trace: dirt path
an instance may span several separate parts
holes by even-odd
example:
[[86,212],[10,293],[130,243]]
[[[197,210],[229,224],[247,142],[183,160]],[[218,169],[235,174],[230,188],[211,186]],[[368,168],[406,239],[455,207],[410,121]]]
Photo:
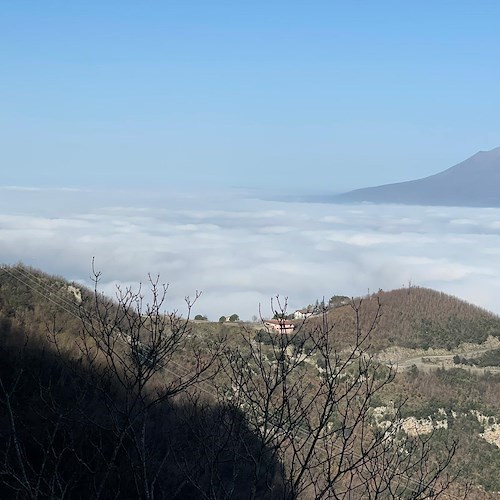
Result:
[[449,369],[452,368],[463,368],[472,372],[484,374],[485,372],[496,373],[500,373],[500,367],[479,367],[454,363],[453,359],[457,354],[464,357],[473,357],[492,350],[491,348],[485,348],[481,349],[477,349],[459,353],[454,353],[443,355],[419,355],[414,357],[403,359],[394,364],[397,371],[403,371],[408,369],[414,365],[420,370],[427,371],[435,370],[439,368]]

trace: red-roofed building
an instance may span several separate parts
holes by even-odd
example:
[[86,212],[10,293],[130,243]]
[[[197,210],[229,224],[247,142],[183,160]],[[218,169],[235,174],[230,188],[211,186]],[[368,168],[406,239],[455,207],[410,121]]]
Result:
[[293,332],[295,326],[294,323],[288,320],[280,319],[276,320],[275,318],[271,320],[265,320],[264,323],[265,328],[270,332],[275,332],[283,334],[288,334]]

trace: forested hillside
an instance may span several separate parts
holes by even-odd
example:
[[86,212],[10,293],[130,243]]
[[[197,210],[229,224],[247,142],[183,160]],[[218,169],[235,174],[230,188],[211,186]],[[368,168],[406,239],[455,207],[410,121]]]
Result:
[[[434,345],[450,343],[449,317],[473,326],[486,323],[490,335],[496,335],[497,317],[444,294],[417,288],[387,292],[337,309],[324,316],[297,323],[296,331],[289,335],[270,334],[260,327],[189,321],[190,305],[184,317],[165,313],[168,298],[159,282],[150,283],[155,298],[148,306],[137,293],[124,289],[115,301],[73,283],[20,265],[0,269],[0,498],[132,498],[329,498],[334,494],[339,498],[462,498],[468,480],[474,483],[469,498],[493,498],[500,489],[500,447],[493,441],[500,415],[499,376],[473,374],[461,369],[423,372],[415,368],[401,374],[370,356],[371,346],[412,345],[420,321],[430,318],[437,324]],[[465,329],[453,342],[470,341],[475,332]]]
[[[379,305],[382,305],[382,312],[371,340],[372,346],[378,350],[393,346],[424,349],[437,348],[452,349],[463,343],[483,344],[489,336],[500,338],[500,318],[492,313],[452,296],[426,288],[412,286],[387,292],[382,291],[362,299],[364,327],[368,327]],[[329,313],[329,319],[339,331],[348,337],[353,330],[354,316],[352,308],[344,306]],[[355,299],[356,304],[361,299]]]
[[[251,486],[262,499],[282,490],[273,477],[280,466],[260,446],[257,437],[248,429],[240,412],[211,402],[210,407],[190,397],[195,395],[187,390],[196,382],[201,382],[203,372],[213,360],[192,357],[198,364],[191,376],[174,375],[152,367],[155,362],[164,362],[175,353],[173,348],[187,333],[187,322],[174,316],[156,327],[156,333],[168,326],[171,333],[155,354],[163,359],[149,360],[139,345],[131,349],[115,338],[106,337],[106,329],[113,321],[120,332],[130,336],[138,317],[129,301],[121,311],[117,304],[101,297],[101,338],[82,334],[98,316],[81,314],[80,307],[92,307],[92,292],[22,266],[0,270],[0,498],[153,498],[198,498],[204,490],[210,498],[223,498],[225,488],[232,489],[232,498],[247,498],[246,493]],[[253,482],[248,458],[259,451],[267,472]],[[234,424],[229,431],[223,424],[228,417]],[[233,459],[243,448],[239,461]],[[113,356],[107,356],[106,350],[113,350]],[[195,446],[200,439],[205,446]]]

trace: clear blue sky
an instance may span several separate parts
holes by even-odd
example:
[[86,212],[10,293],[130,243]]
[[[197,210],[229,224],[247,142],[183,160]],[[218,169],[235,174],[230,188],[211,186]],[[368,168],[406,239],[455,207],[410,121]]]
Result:
[[26,1],[18,0],[0,5],[0,152],[2,185],[57,186],[200,186],[269,188],[277,186],[289,191],[323,192],[410,179],[441,171],[478,151],[500,146],[500,2],[496,1],[231,1]]

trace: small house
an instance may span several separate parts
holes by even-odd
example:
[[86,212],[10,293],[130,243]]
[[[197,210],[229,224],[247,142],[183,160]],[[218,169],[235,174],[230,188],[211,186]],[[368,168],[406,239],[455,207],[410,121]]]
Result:
[[293,332],[295,326],[294,323],[288,320],[280,319],[274,319],[270,320],[264,320],[264,326],[270,333],[274,332],[282,334],[288,334]]
[[313,313],[311,310],[307,309],[299,309],[301,310],[296,310],[294,313],[294,319],[306,319],[312,315]]

